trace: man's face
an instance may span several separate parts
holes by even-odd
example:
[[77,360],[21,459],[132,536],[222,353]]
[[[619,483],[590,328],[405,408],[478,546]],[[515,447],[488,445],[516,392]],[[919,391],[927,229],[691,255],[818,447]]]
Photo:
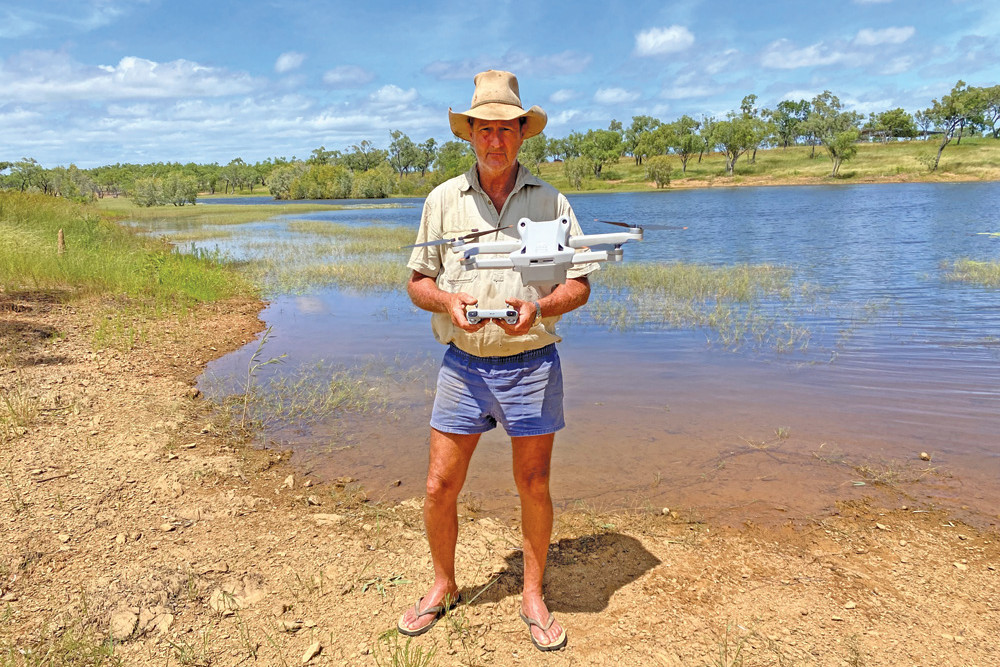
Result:
[[510,169],[516,160],[519,149],[523,141],[522,130],[519,120],[505,121],[494,121],[473,119],[472,130],[472,146],[476,156],[480,172],[490,174],[499,174]]

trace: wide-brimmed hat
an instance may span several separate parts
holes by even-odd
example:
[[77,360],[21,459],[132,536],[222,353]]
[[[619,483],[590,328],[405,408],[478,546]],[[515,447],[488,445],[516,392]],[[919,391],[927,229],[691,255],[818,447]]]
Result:
[[474,77],[475,87],[470,109],[463,113],[455,113],[449,107],[449,120],[452,132],[460,138],[471,142],[471,130],[470,119],[474,118],[482,120],[512,120],[525,117],[523,138],[528,138],[542,133],[547,121],[547,115],[539,106],[533,106],[526,111],[522,107],[516,75],[505,71],[489,70],[478,74]]

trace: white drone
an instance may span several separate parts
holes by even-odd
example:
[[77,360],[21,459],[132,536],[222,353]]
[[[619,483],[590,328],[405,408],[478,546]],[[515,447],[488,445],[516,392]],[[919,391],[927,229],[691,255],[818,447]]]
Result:
[[[551,285],[565,283],[568,269],[573,265],[595,262],[620,262],[623,258],[623,244],[632,240],[643,241],[643,227],[620,222],[597,221],[626,228],[625,232],[570,236],[570,218],[563,216],[551,221],[534,221],[522,217],[515,226],[520,238],[486,242],[470,242],[482,236],[502,231],[510,226],[473,232],[460,237],[426,242],[407,247],[422,247],[448,244],[453,252],[463,254],[462,263],[465,270],[488,269],[512,269],[521,274],[523,283],[530,285]],[[687,229],[687,227],[659,226],[649,225],[648,229]]]

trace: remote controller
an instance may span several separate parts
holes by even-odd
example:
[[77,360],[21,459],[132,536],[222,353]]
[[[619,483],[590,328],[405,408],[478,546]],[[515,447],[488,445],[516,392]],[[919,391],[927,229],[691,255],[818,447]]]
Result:
[[512,308],[491,310],[474,307],[468,309],[466,314],[468,322],[474,325],[486,319],[501,319],[511,325],[516,324],[518,317],[518,311]]

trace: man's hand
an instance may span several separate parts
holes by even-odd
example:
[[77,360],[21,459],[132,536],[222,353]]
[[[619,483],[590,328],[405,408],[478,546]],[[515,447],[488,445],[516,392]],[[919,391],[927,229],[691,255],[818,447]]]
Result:
[[505,320],[492,320],[509,335],[516,336],[525,334],[530,330],[536,319],[536,310],[535,303],[531,301],[526,301],[515,298],[509,298],[505,300],[507,304],[518,311],[519,315],[516,324],[512,325],[507,324]]
[[471,333],[476,332],[483,328],[491,320],[484,320],[474,325],[469,323],[466,314],[466,307],[477,304],[477,299],[464,292],[450,294],[450,301],[447,312],[451,315],[452,320],[455,325],[467,332]]

